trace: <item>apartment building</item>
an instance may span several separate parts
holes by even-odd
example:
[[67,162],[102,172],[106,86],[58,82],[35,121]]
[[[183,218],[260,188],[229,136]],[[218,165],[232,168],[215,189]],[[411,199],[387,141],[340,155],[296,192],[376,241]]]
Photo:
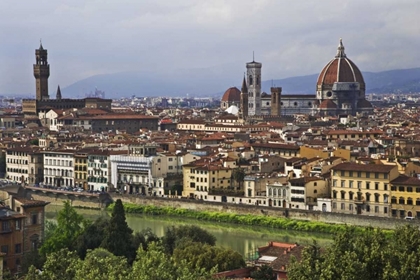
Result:
[[289,206],[290,208],[310,210],[317,210],[317,199],[326,197],[330,194],[329,190],[328,185],[324,179],[320,177],[302,177],[302,178],[289,179],[288,185],[290,190],[290,202]]
[[28,184],[35,184],[43,181],[43,168],[42,153],[39,152],[38,148],[34,148],[27,146],[29,147],[12,147],[7,149],[6,154],[6,177],[10,180],[21,183]]
[[395,179],[391,183],[391,216],[400,218],[411,217],[415,217],[420,218],[420,179],[417,177],[410,177],[403,175],[401,175]]
[[74,178],[75,186],[83,189],[88,190],[88,180],[87,182],[88,176],[88,152],[86,151],[79,151],[74,154]]
[[348,163],[342,163],[335,166],[331,169],[332,195],[332,212],[385,217],[390,217],[391,204],[390,200],[391,190],[391,182],[399,176],[398,167],[394,165],[366,164]]
[[74,150],[53,150],[49,151],[43,151],[44,159],[44,184],[51,185],[59,187],[67,186],[74,187],[74,154],[77,152]]

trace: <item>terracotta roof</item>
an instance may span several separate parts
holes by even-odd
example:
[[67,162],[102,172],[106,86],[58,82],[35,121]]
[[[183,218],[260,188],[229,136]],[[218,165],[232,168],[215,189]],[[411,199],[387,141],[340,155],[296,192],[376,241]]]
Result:
[[339,164],[332,168],[333,170],[340,171],[355,171],[374,172],[387,173],[397,167],[396,165],[392,165],[374,164],[363,164],[351,163],[345,162],[347,163],[343,163]]
[[327,100],[322,101],[319,106],[320,109],[337,109],[337,105],[331,100],[329,99],[325,99]]
[[49,204],[49,202],[37,200],[32,200],[21,198],[14,198],[18,201],[22,203],[22,207],[31,207],[44,206],[48,204]]
[[240,102],[241,98],[240,94],[240,90],[239,89],[235,87],[232,87],[227,90],[226,91],[223,96],[221,100],[222,101],[228,101],[233,102],[231,101]]
[[420,179],[416,177],[409,177],[405,175],[401,175],[392,181],[390,182],[393,184],[402,184],[407,185],[420,186]]
[[366,86],[361,72],[355,64],[349,59],[347,57],[344,52],[344,47],[340,41],[338,52],[336,57],[329,62],[322,70],[319,76],[317,81],[317,85],[320,86],[325,84],[332,85],[336,82],[358,82],[362,87]]

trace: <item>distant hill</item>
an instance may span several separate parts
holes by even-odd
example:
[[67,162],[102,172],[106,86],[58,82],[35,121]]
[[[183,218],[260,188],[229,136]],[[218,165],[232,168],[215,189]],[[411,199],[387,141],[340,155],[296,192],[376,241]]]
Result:
[[[141,96],[165,96],[169,97],[182,96],[209,96],[220,97],[227,88],[234,86],[240,87],[241,80],[236,78],[232,80],[232,73],[236,73],[241,70],[242,65],[231,65],[224,67],[219,67],[199,69],[191,69],[175,71],[171,73],[161,74],[157,74],[149,72],[125,72],[93,76],[79,81],[61,90],[64,96],[73,98],[78,97],[84,97],[85,93],[92,91],[96,88],[105,91],[107,98],[128,97],[132,95]],[[372,73],[374,72],[363,72],[367,88],[367,93],[399,93],[420,92],[420,68],[414,68],[410,69],[394,70]],[[314,94],[318,73],[313,75],[301,76],[279,79],[263,81],[262,85],[263,91],[269,92],[272,85],[282,87],[285,94]]]

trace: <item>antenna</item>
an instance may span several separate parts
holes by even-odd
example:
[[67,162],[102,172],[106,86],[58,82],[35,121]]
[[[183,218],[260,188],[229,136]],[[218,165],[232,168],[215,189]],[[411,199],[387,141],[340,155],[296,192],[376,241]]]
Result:
[[253,53],[253,62],[255,62],[254,55],[254,50]]

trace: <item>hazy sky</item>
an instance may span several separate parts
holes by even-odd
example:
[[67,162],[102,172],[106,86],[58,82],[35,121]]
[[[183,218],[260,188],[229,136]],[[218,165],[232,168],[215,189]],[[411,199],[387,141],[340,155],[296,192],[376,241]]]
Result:
[[255,59],[263,63],[263,80],[318,73],[335,54],[338,41],[342,36],[348,57],[354,61],[362,71],[378,71],[402,68],[420,67],[420,1],[416,0],[287,0],[161,0],[53,0],[0,0],[0,93],[33,93],[35,86],[31,66],[35,62],[34,51],[41,37],[44,48],[48,49],[51,68],[50,85],[52,91],[57,84],[64,87],[84,78],[97,74],[127,71],[149,70],[158,73],[188,68],[227,67],[240,64],[239,70],[231,75],[241,80],[245,62],[252,60],[252,52],[255,51]]

